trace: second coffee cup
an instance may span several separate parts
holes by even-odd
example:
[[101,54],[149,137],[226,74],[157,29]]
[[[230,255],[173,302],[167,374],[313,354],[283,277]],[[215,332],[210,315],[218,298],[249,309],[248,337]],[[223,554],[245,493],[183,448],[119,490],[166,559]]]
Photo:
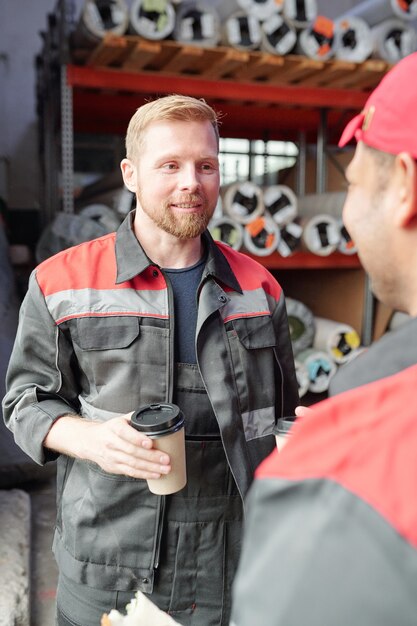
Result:
[[279,418],[273,432],[276,438],[276,444],[279,451],[283,451],[282,450],[287,442],[290,435],[291,437],[291,429],[296,419],[296,416],[289,416],[287,417]]
[[168,454],[171,461],[171,472],[156,479],[147,479],[148,486],[151,492],[160,495],[166,495],[177,492],[185,486],[187,481],[186,472],[184,417],[178,406],[174,404],[164,403],[154,403],[142,407],[133,413],[130,422],[135,429],[154,440],[153,447]]

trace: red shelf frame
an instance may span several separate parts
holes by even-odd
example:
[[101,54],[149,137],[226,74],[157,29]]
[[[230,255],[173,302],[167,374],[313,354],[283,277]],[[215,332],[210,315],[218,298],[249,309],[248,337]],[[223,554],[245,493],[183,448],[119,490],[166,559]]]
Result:
[[288,257],[283,257],[276,252],[264,257],[254,255],[248,252],[244,251],[246,255],[257,261],[269,269],[355,269],[361,269],[361,264],[357,255],[345,255],[339,252],[335,252],[327,256],[321,256],[306,252],[297,252]]

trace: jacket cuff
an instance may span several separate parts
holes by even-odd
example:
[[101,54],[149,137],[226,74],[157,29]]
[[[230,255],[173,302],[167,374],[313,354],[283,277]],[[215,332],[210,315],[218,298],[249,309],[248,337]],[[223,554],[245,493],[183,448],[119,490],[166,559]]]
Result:
[[18,411],[15,420],[20,422],[20,427],[15,430],[15,441],[35,462],[41,465],[58,458],[59,454],[47,449],[43,446],[43,442],[54,422],[60,417],[64,415],[71,414],[77,415],[76,411],[69,405],[65,402],[54,399],[49,399],[31,404]]

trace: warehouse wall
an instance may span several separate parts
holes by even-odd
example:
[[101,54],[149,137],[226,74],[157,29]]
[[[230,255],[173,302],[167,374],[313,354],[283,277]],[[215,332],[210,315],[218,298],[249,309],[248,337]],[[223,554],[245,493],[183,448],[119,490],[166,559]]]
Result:
[[[0,118],[1,122],[0,143],[0,197],[4,198],[10,208],[16,209],[39,208],[41,200],[41,183],[37,151],[35,83],[34,58],[41,48],[40,32],[46,28],[47,16],[55,7],[56,0],[0,0]],[[317,0],[319,12],[333,18],[359,3],[353,0]],[[236,0],[211,0],[212,4],[218,4],[223,12],[231,12],[235,6]],[[76,0],[76,6],[82,6],[82,0]]]

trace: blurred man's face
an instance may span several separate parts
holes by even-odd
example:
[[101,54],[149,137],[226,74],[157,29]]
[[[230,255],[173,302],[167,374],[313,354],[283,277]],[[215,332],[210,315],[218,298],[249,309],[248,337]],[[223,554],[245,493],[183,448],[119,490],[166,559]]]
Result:
[[205,230],[217,204],[220,183],[217,140],[213,127],[209,121],[162,121],[151,123],[145,132],[143,144],[137,163],[137,190],[138,206],[150,217],[156,227],[180,239],[196,238]]
[[381,182],[385,179],[384,172],[380,172],[380,165],[374,154],[360,141],[356,148],[355,154],[346,172],[348,183],[348,192],[343,211],[343,220],[348,231],[358,249],[358,253],[363,266],[371,278],[373,292],[382,301],[390,306],[396,307],[396,276],[395,233],[392,227],[392,215],[396,205],[396,194],[395,183],[387,172],[386,185]]

